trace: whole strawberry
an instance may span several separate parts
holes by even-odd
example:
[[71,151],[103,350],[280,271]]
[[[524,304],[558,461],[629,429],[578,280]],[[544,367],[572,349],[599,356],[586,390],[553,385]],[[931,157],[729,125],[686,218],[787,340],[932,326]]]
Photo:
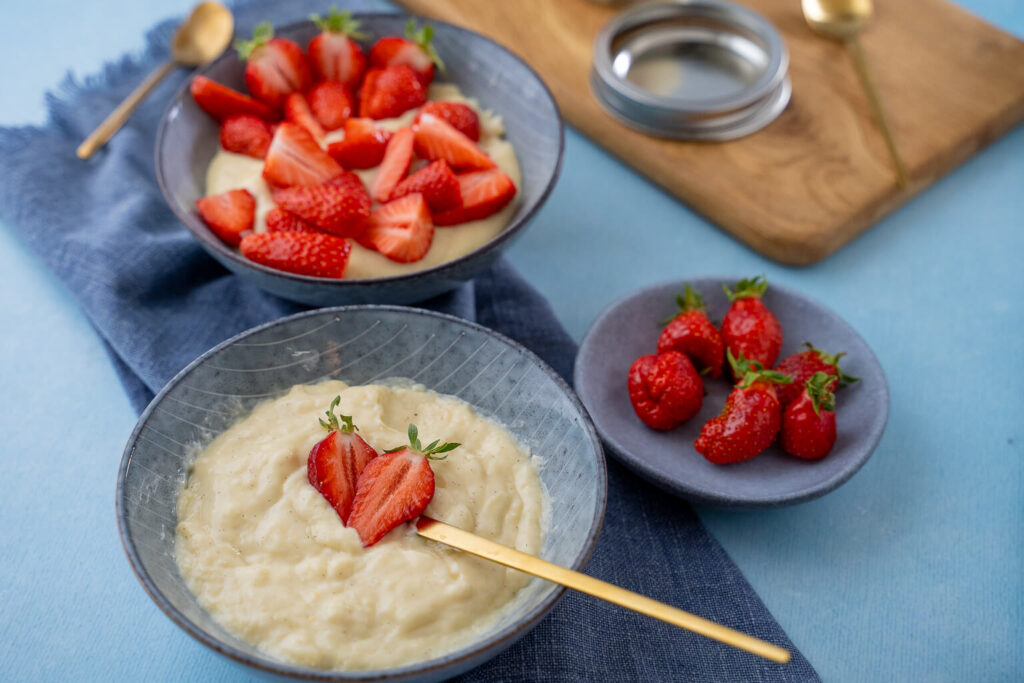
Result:
[[[768,284],[762,275],[751,279],[743,279],[738,282],[734,292],[723,285],[725,292],[732,303],[723,320],[722,327],[722,336],[727,349],[736,357],[743,356],[750,361],[756,361],[766,368],[773,367],[782,346],[782,329],[777,319],[765,306],[761,298],[767,290]],[[740,378],[734,375],[734,379]]]
[[832,376],[823,372],[816,372],[805,382],[800,396],[785,409],[782,426],[782,447],[789,454],[806,459],[821,459],[829,453],[836,440],[836,419],[834,409],[834,395],[829,387],[835,380]]
[[689,284],[684,284],[684,294],[676,297],[680,312],[669,321],[658,340],[657,349],[659,353],[674,350],[684,353],[705,369],[713,379],[721,376],[725,349],[721,334],[707,317],[703,301],[699,293],[691,288]]
[[402,65],[410,67],[424,87],[429,86],[434,77],[435,65],[444,71],[444,65],[432,44],[433,34],[432,26],[427,24],[417,29],[414,19],[410,19],[406,27],[406,36],[384,36],[370,48],[369,57],[371,67],[380,68]]
[[670,430],[695,416],[700,410],[703,402],[704,390],[700,377],[689,358],[681,352],[670,350],[663,353],[642,356],[634,361],[629,372],[627,383],[630,400],[637,415],[649,428],[660,430]]
[[695,443],[696,450],[714,464],[728,464],[741,462],[755,457],[770,446],[780,430],[782,413],[775,386],[791,381],[788,377],[777,372],[764,369],[757,361],[748,361],[741,356],[737,359],[727,350],[727,357],[734,374],[741,378],[729,395],[721,414],[705,423]]
[[287,96],[293,92],[305,92],[312,83],[312,73],[301,47],[292,41],[274,37],[274,31],[270,22],[263,22],[255,27],[252,40],[238,40],[234,45],[241,59],[246,60],[245,77],[246,86],[253,97],[276,109],[281,109]]
[[793,380],[792,384],[779,387],[778,392],[780,401],[784,407],[796,400],[801,394],[808,379],[817,372],[825,373],[833,378],[828,387],[829,391],[834,392],[840,387],[859,380],[844,373],[839,369],[839,360],[845,353],[830,354],[813,346],[810,342],[804,342],[807,349],[788,356],[778,363],[775,370],[792,376]]
[[312,447],[307,460],[307,477],[310,484],[320,492],[336,511],[343,523],[347,522],[351,512],[355,496],[358,477],[368,464],[377,456],[377,452],[360,437],[351,416],[341,415],[340,422],[334,411],[340,403],[340,396],[336,396],[326,412],[327,420],[319,419],[320,425],[328,431],[328,435]]

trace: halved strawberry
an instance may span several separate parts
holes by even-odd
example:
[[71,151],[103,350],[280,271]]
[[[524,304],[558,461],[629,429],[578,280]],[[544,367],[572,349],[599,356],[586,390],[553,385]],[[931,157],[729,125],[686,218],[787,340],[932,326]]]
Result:
[[286,232],[251,233],[243,238],[240,247],[242,255],[255,262],[279,270],[304,275],[331,278],[342,278],[351,250],[351,242],[342,238],[322,233]]
[[455,174],[444,160],[437,160],[401,181],[392,192],[390,198],[395,199],[417,192],[422,194],[432,212],[441,211],[461,205],[460,184]]
[[428,24],[417,30],[414,19],[410,19],[406,27],[406,37],[388,36],[379,39],[372,47],[369,54],[371,66],[379,68],[400,65],[407,65],[413,70],[425,88],[433,81],[435,65],[443,70],[444,65],[431,43],[433,36],[433,27]]
[[429,460],[444,460],[448,455],[440,455],[459,447],[458,443],[439,444],[439,439],[425,447],[420,445],[415,425],[409,424],[410,446],[386,452],[371,460],[362,471],[356,483],[356,492],[347,526],[356,530],[365,548],[373,545],[399,525],[420,516],[434,495],[435,483]]
[[235,47],[241,59],[246,60],[245,79],[248,90],[256,98],[274,108],[279,109],[283,106],[285,98],[292,92],[305,92],[312,83],[312,74],[301,47],[292,41],[281,38],[274,38],[274,31],[270,22],[263,22],[255,27],[252,40],[248,41],[240,40],[235,42]]
[[402,128],[395,132],[388,143],[384,157],[370,187],[370,194],[375,201],[386,202],[397,185],[405,176],[411,164],[413,153],[413,132],[408,128]]
[[417,73],[405,64],[383,68],[372,68],[366,74],[360,92],[360,116],[376,119],[385,119],[399,116],[406,111],[423,105],[427,100],[426,89],[418,79]]
[[197,200],[196,205],[200,216],[216,236],[229,245],[236,246],[242,241],[243,234],[253,229],[256,205],[255,199],[249,191],[242,189],[236,189],[217,195],[209,196]]
[[322,81],[311,88],[306,96],[310,109],[318,122],[326,131],[331,131],[341,128],[352,114],[353,110],[352,98],[347,88],[338,81]]
[[291,122],[302,126],[317,140],[321,140],[326,134],[311,110],[308,102],[303,94],[299,92],[293,92],[286,96],[284,106],[285,119]]
[[328,153],[345,168],[352,169],[366,169],[374,167],[380,164],[384,156],[387,145],[391,137],[391,132],[376,127],[370,118],[349,118],[344,125],[345,135],[344,139],[331,143],[327,149]]
[[259,118],[251,115],[240,115],[227,118],[221,125],[220,138],[221,146],[228,151],[257,158],[264,158],[270,145],[272,137],[270,130],[266,122]]
[[314,14],[311,18],[321,29],[321,33],[314,37],[308,45],[307,51],[314,76],[319,80],[339,81],[351,90],[355,90],[366,68],[367,60],[363,50],[352,38],[361,39],[365,37],[358,32],[359,22],[353,19],[350,11],[339,12],[333,5],[326,19]]
[[307,458],[307,477],[310,484],[320,492],[336,511],[343,523],[347,522],[351,512],[359,476],[365,467],[379,454],[356,433],[357,429],[350,416],[341,415],[341,422],[333,412],[340,402],[339,396],[332,401],[326,413],[328,420],[320,419],[320,423],[329,433],[325,438],[313,446]]
[[516,193],[516,188],[511,178],[499,169],[492,169],[462,174],[458,176],[462,206],[436,213],[434,217],[435,224],[439,226],[448,226],[485,218],[501,210],[513,199]]
[[369,195],[360,177],[352,171],[344,170],[343,171],[323,184],[335,187],[344,188],[352,192],[357,192],[365,196],[367,202],[370,202]]
[[461,132],[476,143],[480,137],[480,126],[478,114],[468,104],[445,101],[431,101],[423,105],[414,123],[425,113],[432,114],[442,119]]
[[353,237],[362,233],[370,213],[371,202],[365,190],[323,184],[325,185],[291,187],[273,192],[273,199],[281,208],[294,214],[318,228],[336,235],[347,237]]
[[430,160],[443,159],[456,169],[479,169],[494,168],[495,162],[480,149],[471,139],[438,116],[430,113],[421,113],[413,127],[416,155]]
[[251,115],[267,121],[274,121],[279,118],[276,112],[266,105],[228,87],[215,82],[203,75],[196,75],[190,83],[190,92],[198,106],[217,120],[221,122],[232,116],[245,115]]
[[316,233],[321,232],[316,227],[305,221],[296,215],[278,207],[273,207],[265,216],[265,220],[267,231],[271,233],[278,232],[297,232]]
[[317,142],[304,127],[290,122],[282,122],[277,128],[266,156],[266,160],[263,170],[263,177],[270,184],[279,187],[285,187],[299,185],[316,185],[324,182],[340,173],[343,169],[321,148]]
[[414,262],[423,258],[430,249],[434,233],[433,221],[426,202],[421,194],[415,193],[398,199],[378,207],[371,212],[365,232],[359,239],[360,244],[376,250],[391,260],[402,263]]

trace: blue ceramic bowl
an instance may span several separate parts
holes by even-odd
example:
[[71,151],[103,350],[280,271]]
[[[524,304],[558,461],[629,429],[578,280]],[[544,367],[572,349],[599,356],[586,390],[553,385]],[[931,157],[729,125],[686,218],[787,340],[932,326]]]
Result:
[[[363,280],[342,280],[296,275],[255,264],[216,238],[195,212],[195,201],[204,196],[206,169],[219,147],[219,125],[193,102],[186,83],[171,102],[162,119],[157,134],[155,161],[158,182],[171,209],[215,259],[237,275],[278,296],[316,306],[371,303],[412,303],[455,288],[485,270],[524,229],[550,194],[560,170],[564,138],[562,119],[549,90],[533,70],[506,48],[472,31],[431,19],[435,32],[433,43],[447,67],[447,80],[456,83],[467,95],[477,98],[481,105],[503,116],[507,139],[514,145],[523,175],[515,213],[505,230],[479,249],[445,264],[412,274]],[[244,92],[244,66],[233,49],[198,72],[216,81]],[[365,32],[372,36],[404,35],[407,14],[356,14]],[[276,34],[304,45],[320,31],[309,21],[276,28]]]
[[154,399],[139,420],[127,444],[119,470],[116,498],[118,524],[123,544],[138,579],[159,607],[180,627],[213,650],[260,671],[287,677],[335,681],[432,681],[454,676],[491,658],[526,634],[552,607],[564,589],[535,578],[509,613],[465,647],[442,657],[390,670],[335,672],[298,667],[275,660],[227,632],[202,609],[184,583],[175,561],[176,505],[195,447],[213,439],[259,402],[282,395],[293,385],[332,378],[358,385],[391,378],[410,378],[430,389],[461,398],[506,427],[526,447],[545,458],[539,474],[550,496],[552,521],[541,556],[560,565],[581,570],[593,549],[602,523],[607,491],[605,464],[599,439],[584,409],[569,387],[540,359],[520,345],[484,327],[446,315],[401,307],[364,306],[325,309],[292,316],[242,333],[207,352],[178,374]]

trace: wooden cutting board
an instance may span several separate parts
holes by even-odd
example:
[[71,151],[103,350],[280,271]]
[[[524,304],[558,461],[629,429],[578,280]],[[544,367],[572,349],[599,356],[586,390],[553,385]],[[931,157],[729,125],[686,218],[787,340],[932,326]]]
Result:
[[799,0],[750,0],[744,3],[765,15],[782,32],[790,52],[793,98],[787,109],[768,127],[748,137],[725,143],[680,142],[655,139],[630,130],[603,113],[588,84],[593,39],[615,10],[583,0],[399,0],[412,11],[470,28],[506,45],[536,69],[554,93],[566,121],[736,237],[768,257],[787,264],[806,265],[824,258],[1024,118],[1024,43],[945,0],[877,0],[875,18],[862,35],[863,44],[913,182],[908,190],[899,190],[886,148],[851,60],[842,45],[813,34],[803,21]]

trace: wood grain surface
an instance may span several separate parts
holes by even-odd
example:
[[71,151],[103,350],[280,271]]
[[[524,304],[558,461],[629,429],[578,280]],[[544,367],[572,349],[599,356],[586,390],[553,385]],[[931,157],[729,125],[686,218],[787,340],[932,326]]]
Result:
[[862,35],[862,42],[911,177],[911,187],[902,191],[897,185],[889,156],[846,47],[812,33],[802,18],[799,0],[753,0],[743,3],[763,14],[779,28],[790,51],[793,97],[787,109],[768,127],[748,137],[725,143],[678,142],[652,138],[630,130],[608,116],[595,100],[588,83],[593,38],[616,10],[583,0],[400,0],[409,10],[477,30],[516,52],[545,79],[569,123],[756,251],[786,264],[807,265],[824,258],[1024,118],[1024,43],[945,0],[877,0],[875,18]]

